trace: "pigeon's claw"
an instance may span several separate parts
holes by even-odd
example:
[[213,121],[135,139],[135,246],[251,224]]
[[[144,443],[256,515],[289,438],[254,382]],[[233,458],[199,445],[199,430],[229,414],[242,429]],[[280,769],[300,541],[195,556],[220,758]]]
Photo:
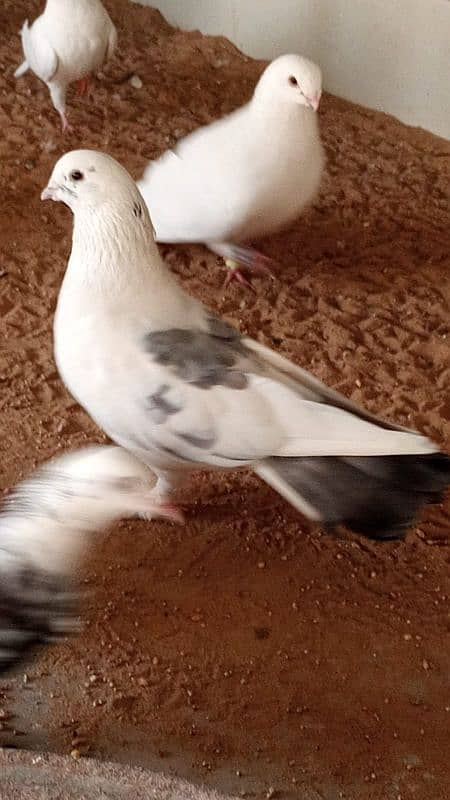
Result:
[[231,258],[225,258],[225,265],[230,270],[225,283],[226,286],[232,280],[236,280],[241,284],[254,291],[251,281],[245,277],[245,272],[249,272],[251,276],[265,276],[275,277],[270,267],[276,263],[272,259],[251,248],[233,245]]
[[183,524],[185,523],[185,518],[182,510],[178,506],[167,503],[162,503],[158,504],[150,504],[148,511],[140,512],[137,517],[143,520],[149,521],[161,518],[164,518],[174,523]]
[[228,286],[233,280],[234,280],[256,293],[256,291],[250,280],[247,279],[244,274],[238,263],[230,259],[226,259],[225,264],[228,269],[229,270],[224,283],[224,287]]
[[271,277],[275,277],[269,266],[275,266],[275,261],[256,250],[252,248],[236,245],[232,245],[231,261],[236,263],[241,267],[255,274],[264,275],[270,275]]

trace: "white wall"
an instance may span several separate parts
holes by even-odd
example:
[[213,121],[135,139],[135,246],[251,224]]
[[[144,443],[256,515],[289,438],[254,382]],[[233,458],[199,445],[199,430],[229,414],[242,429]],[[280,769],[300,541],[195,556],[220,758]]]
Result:
[[271,58],[283,52],[301,52],[317,61],[323,69],[325,88],[337,95],[394,115],[408,124],[421,126],[450,139],[450,0],[139,0],[159,9],[170,22],[186,29],[199,29],[203,32],[225,35],[247,54],[262,58]]

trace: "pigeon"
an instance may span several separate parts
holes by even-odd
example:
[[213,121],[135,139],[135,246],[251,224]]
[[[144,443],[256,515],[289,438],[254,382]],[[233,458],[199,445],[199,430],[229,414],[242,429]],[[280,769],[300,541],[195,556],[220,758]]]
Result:
[[0,673],[4,673],[24,660],[45,644],[78,630],[78,595],[75,585],[75,571],[86,554],[94,531],[102,529],[120,517],[134,515],[137,510],[174,519],[179,517],[170,506],[156,508],[149,491],[152,475],[147,467],[128,452],[116,446],[90,446],[51,460],[18,486],[6,500],[0,512]]
[[156,161],[148,165],[138,185],[149,209],[158,242],[178,243],[201,242],[224,259],[229,270],[227,282],[232,278],[248,285],[242,270],[255,274],[268,272],[271,260],[242,243],[277,232],[294,222],[317,195],[324,167],[324,156],[316,113],[321,99],[322,85],[321,71],[316,64],[299,55],[285,54],[271,62],[260,78],[250,102],[224,117],[195,131],[177,143],[176,150],[168,150]]
[[21,31],[22,43],[25,60],[14,73],[17,79],[30,69],[48,86],[53,105],[60,115],[63,132],[70,129],[65,110],[67,89],[70,83],[77,81],[79,94],[87,93],[89,85],[89,76],[111,58],[115,50],[117,42],[117,31],[100,0],[47,0],[44,12],[35,21],[30,28],[26,19]]
[[105,154],[89,150],[67,152],[56,164],[41,198],[64,202],[74,213],[72,250],[58,300],[54,323],[54,351],[58,370],[69,391],[110,438],[150,467],[159,479],[151,492],[155,502],[167,503],[190,470],[251,468],[308,518],[331,528],[342,523],[361,533],[380,538],[402,536],[424,504],[437,501],[450,479],[450,459],[424,436],[373,416],[280,355],[238,331],[185,292],[160,258],[147,208],[134,181],[122,166]]

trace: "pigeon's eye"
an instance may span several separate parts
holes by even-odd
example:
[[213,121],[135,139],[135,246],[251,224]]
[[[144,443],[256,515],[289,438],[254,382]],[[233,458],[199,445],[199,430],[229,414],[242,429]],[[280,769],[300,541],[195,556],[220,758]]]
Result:
[[293,75],[292,74],[289,78],[289,83],[293,86],[297,86],[298,84],[298,82],[295,76]]
[[75,170],[71,172],[70,175],[71,180],[75,181],[79,181],[83,179],[83,177],[84,177],[82,172],[78,170]]

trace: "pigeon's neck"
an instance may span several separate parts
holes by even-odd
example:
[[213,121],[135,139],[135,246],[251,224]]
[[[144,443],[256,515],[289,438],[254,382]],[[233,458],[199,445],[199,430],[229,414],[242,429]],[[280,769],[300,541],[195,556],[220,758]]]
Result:
[[66,0],[47,0],[45,8],[45,11],[61,11],[61,6],[68,6],[72,5],[73,7],[73,2],[69,2]]
[[269,98],[255,94],[251,102],[251,108],[253,119],[253,124],[260,125],[271,135],[272,128],[274,126],[279,135],[283,135],[283,131],[286,129],[292,130],[292,126],[297,126],[299,131],[303,131],[306,136],[313,134],[317,131],[317,115],[313,110],[307,107],[296,103],[288,102],[283,98]]
[[132,290],[150,289],[166,271],[154,240],[151,224],[147,215],[143,211],[141,217],[135,217],[127,205],[123,208],[117,206],[95,210],[79,211],[75,214],[74,223],[72,250],[67,272],[68,281],[93,293],[104,292],[109,296]]
[[[48,10],[52,11],[55,10],[60,12],[62,6],[70,7],[72,11],[73,5],[74,5],[73,0],[47,0],[45,8],[46,12]],[[89,6],[89,4],[92,4],[92,0],[77,0],[77,5]]]

